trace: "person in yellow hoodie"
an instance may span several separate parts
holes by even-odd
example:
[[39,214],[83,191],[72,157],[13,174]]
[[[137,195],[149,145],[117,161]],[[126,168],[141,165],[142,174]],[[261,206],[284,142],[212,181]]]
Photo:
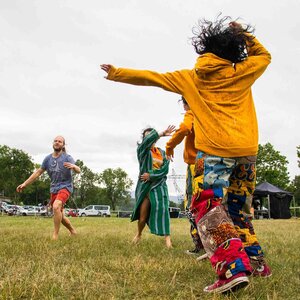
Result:
[[[181,97],[180,101],[182,101],[183,107],[185,111],[183,122],[179,126],[179,127],[173,134],[171,138],[166,145],[166,154],[168,159],[172,160],[174,157],[174,148],[178,145],[184,140],[184,150],[183,157],[184,161],[187,165],[186,180],[186,184],[184,204],[184,208],[186,211],[190,224],[190,233],[192,240],[194,244],[194,249],[185,251],[188,254],[198,254],[203,248],[203,246],[200,238],[195,220],[191,213],[189,209],[191,204],[191,200],[193,195],[193,177],[195,165],[195,162],[198,150],[195,147],[194,119],[193,113],[190,109],[188,104],[184,98],[185,97]],[[206,258],[208,255],[203,255],[199,258]]]
[[218,277],[215,283],[205,287],[203,291],[220,293],[246,286],[249,282],[248,276],[252,274],[267,277],[271,276],[271,271],[265,261],[263,252],[256,237],[251,221],[249,209],[255,187],[256,169],[255,165],[258,148],[258,126],[251,88],[254,83],[263,73],[271,61],[271,55],[253,35],[250,26],[242,26],[228,17],[222,17],[213,22],[201,19],[193,31],[192,44],[199,55],[195,67],[190,70],[186,69],[172,72],[160,73],[152,71],[117,68],[109,64],[102,64],[101,69],[107,72],[107,79],[136,85],[149,86],[156,86],[181,95],[186,99],[194,115],[195,147],[199,150],[196,157],[194,182],[195,188],[191,206],[204,248]]

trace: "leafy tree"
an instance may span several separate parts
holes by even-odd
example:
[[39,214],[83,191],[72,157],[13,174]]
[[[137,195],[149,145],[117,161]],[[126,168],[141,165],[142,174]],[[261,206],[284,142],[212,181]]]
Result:
[[122,205],[122,202],[118,207],[119,210],[126,211],[133,211],[133,210],[135,206],[136,200],[133,198],[131,198],[127,203],[127,200],[125,204],[125,201]]
[[73,201],[77,206],[84,207],[88,205],[89,204],[97,204],[99,203],[94,203],[94,199],[97,198],[97,194],[99,193],[99,189],[96,185],[99,180],[99,176],[97,173],[93,173],[88,167],[84,165],[83,161],[77,159],[76,164],[80,167],[81,171],[79,174],[74,175],[73,179],[74,183],[74,190]]
[[[33,205],[44,204],[49,200],[50,194],[50,179],[47,173],[45,171],[38,179],[28,186],[26,188],[19,196],[23,204],[29,205]],[[36,164],[34,169],[36,169],[40,168],[40,164]]]
[[175,202],[171,200],[169,200],[169,207],[178,207],[179,205]]
[[116,206],[120,204],[127,203],[130,201],[130,193],[129,189],[132,187],[133,182],[128,176],[126,172],[120,168],[114,169],[108,168],[103,171],[100,175],[100,183],[103,185],[106,196],[112,208],[112,210],[116,210]]
[[290,189],[289,187],[289,191],[293,192],[293,193],[295,200],[296,206],[300,206],[300,176],[298,175],[299,176],[295,176],[294,181],[293,179]]
[[[95,185],[94,186],[89,188],[86,192],[86,196],[84,202],[83,201],[82,203],[80,198],[75,198],[76,190],[73,194],[73,196],[69,203],[70,206],[81,207],[85,207],[89,205],[93,205],[108,204],[110,201],[107,197],[105,189]],[[98,185],[98,181],[94,183]]]
[[279,151],[275,150],[272,144],[268,143],[264,145],[259,145],[259,149],[257,159],[257,182],[258,184],[266,181],[283,189],[287,188],[289,184],[289,174],[287,170],[288,161],[285,156],[281,155]]
[[[294,179],[288,189],[288,191],[292,192],[294,196],[296,206],[300,206],[300,175],[296,175]],[[298,161],[298,166],[300,169],[300,146],[297,146],[297,156],[299,160]],[[292,205],[294,205],[293,203]]]
[[298,161],[298,166],[300,169],[300,145],[298,146],[297,147],[297,156],[299,160]]
[[34,164],[30,156],[26,153],[24,151],[9,147],[5,145],[0,147],[0,191],[4,193],[4,195],[13,198],[16,202],[18,198],[16,191],[16,187],[30,176],[34,169]]

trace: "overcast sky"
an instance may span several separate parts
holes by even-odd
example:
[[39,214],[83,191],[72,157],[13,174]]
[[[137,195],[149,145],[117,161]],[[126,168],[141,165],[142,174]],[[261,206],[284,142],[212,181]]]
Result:
[[[298,87],[300,83],[299,61],[300,53],[299,15],[300,0],[255,0],[250,2],[231,0],[134,0],[86,1],[72,0],[67,1],[59,0],[1,0],[0,5],[0,64],[0,144],[20,149],[28,153],[36,163],[41,163],[45,155],[52,151],[52,140],[57,135],[63,135],[66,139],[68,152],[76,159],[80,159],[96,173],[108,168],[122,167],[135,182],[138,174],[138,166],[136,158],[136,144],[140,139],[141,130],[149,124],[159,131],[165,129],[168,124],[178,125],[183,117],[183,109],[178,102],[179,96],[156,88],[134,86],[107,81],[99,67],[100,63],[110,63],[116,66],[153,70],[164,72],[193,67],[197,56],[189,42],[192,28],[200,18],[214,19],[220,12],[256,26],[255,34],[272,55],[272,63],[252,88],[259,122],[261,144],[269,142],[288,159],[291,179],[300,174],[297,165],[296,146],[300,144],[299,116],[300,110]],[[175,159],[171,166],[177,174],[185,174],[185,166],[182,160],[182,145],[175,150]],[[157,144],[163,148],[168,138],[162,138]],[[173,183],[168,181],[170,194],[175,194]],[[184,181],[178,181],[179,186],[184,190]]]

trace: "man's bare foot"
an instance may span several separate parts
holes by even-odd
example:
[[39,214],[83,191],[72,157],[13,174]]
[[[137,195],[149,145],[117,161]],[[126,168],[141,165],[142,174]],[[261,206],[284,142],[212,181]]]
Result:
[[69,231],[70,232],[70,236],[76,236],[77,235],[77,231],[74,229]]
[[139,235],[137,234],[132,241],[133,244],[138,244],[139,243],[141,239],[141,235]]
[[54,233],[53,232],[52,239],[53,240],[58,240],[58,234]]

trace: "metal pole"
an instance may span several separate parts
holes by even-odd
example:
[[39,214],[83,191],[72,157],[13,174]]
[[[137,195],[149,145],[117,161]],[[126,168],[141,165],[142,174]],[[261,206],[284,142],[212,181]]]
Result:
[[270,220],[270,196],[268,193],[268,217]]

